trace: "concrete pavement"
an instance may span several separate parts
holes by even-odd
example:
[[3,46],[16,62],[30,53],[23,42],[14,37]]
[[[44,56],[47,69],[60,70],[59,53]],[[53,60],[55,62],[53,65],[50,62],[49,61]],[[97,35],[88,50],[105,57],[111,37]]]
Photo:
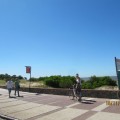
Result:
[[117,105],[106,105],[106,101],[118,101],[118,100],[94,98],[88,98],[86,97],[82,98],[82,102],[81,103],[76,100],[72,100],[67,96],[63,96],[46,94],[42,94],[23,92],[20,91],[20,93],[21,97],[15,97],[14,95],[14,91],[12,91],[12,98],[9,98],[8,95],[8,91],[4,89],[0,89],[0,115],[3,116],[10,118],[12,120],[12,119],[25,120],[107,120],[105,119],[114,120],[120,120],[120,105],[116,104]]

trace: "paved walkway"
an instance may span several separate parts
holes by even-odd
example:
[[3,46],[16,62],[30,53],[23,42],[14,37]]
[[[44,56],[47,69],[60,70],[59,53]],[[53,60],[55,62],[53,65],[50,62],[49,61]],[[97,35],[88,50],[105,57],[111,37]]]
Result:
[[81,103],[76,100],[72,100],[67,96],[52,95],[44,94],[40,94],[24,92],[20,92],[20,95],[24,97],[15,97],[14,95],[14,91],[12,91],[12,94],[13,98],[8,98],[8,91],[4,89],[0,89],[0,115],[8,116],[8,117],[21,120],[108,120],[120,120],[120,105],[106,105],[106,101],[115,101],[117,100],[108,99],[88,98],[86,97],[82,98],[82,102]]

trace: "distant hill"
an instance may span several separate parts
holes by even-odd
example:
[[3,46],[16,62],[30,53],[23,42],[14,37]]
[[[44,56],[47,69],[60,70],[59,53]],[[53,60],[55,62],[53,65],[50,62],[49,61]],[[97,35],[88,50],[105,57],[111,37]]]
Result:
[[[117,80],[117,76],[108,76],[111,77],[112,80]],[[85,81],[90,79],[90,77],[84,77],[80,79],[86,80]]]
[[110,76],[113,80],[117,80],[117,76]]
[[85,77],[80,79],[84,80],[89,80],[91,78],[89,77]]

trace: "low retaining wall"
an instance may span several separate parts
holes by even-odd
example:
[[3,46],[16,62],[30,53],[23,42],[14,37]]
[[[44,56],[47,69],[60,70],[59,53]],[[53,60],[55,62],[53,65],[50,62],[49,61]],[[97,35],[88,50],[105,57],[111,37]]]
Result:
[[[118,91],[120,94],[120,91],[118,90],[100,90],[86,89],[82,89],[82,96],[84,97],[88,97],[103,98],[107,98],[114,99],[118,98]],[[64,95],[68,96],[70,91],[72,91],[68,89],[54,88],[29,88],[31,89],[27,88],[23,88],[23,86],[20,90],[20,91],[29,92],[29,91],[35,93],[42,94],[40,93],[48,94],[63,95]],[[6,87],[4,86],[0,86],[0,88],[5,88],[6,90]]]

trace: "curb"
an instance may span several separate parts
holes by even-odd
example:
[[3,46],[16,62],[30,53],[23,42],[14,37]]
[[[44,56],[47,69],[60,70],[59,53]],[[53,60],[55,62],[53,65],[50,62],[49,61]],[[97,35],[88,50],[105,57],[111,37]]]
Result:
[[0,114],[0,118],[7,120],[18,120],[18,119],[10,117],[11,116],[8,116]]

